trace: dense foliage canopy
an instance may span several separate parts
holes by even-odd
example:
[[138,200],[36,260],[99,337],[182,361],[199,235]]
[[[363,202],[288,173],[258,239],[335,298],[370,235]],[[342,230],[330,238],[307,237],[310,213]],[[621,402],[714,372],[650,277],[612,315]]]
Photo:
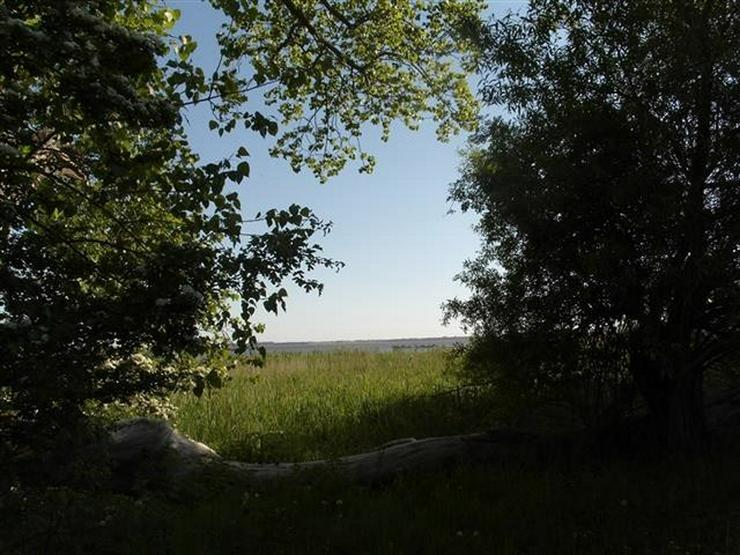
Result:
[[[217,67],[204,69],[192,64],[193,39],[170,35],[179,13],[147,0],[8,0],[0,4],[0,238],[0,430],[5,461],[35,452],[20,449],[71,428],[95,404],[130,401],[184,387],[200,390],[221,381],[218,371],[206,371],[196,363],[234,343],[242,351],[256,348],[253,314],[259,303],[276,312],[284,305],[286,291],[279,285],[288,278],[309,292],[322,288],[307,272],[318,266],[338,266],[323,256],[312,238],[330,227],[307,208],[295,205],[243,219],[238,184],[249,175],[248,150],[244,147],[219,161],[203,164],[189,146],[182,117],[194,105],[208,105],[213,113],[210,129],[220,134],[246,128],[249,138],[277,136],[273,154],[287,158],[295,170],[308,166],[321,180],[338,172],[349,159],[361,157],[363,170],[372,168],[372,158],[356,142],[365,125],[380,124],[387,135],[391,121],[400,119],[412,127],[430,114],[439,124],[440,137],[475,124],[475,102],[466,86],[467,46],[458,29],[474,24],[480,6],[471,1],[278,0],[273,2],[212,0],[227,18],[218,36],[222,54]],[[249,109],[247,94],[260,92],[276,110],[272,117]]]
[[618,396],[619,385],[635,383],[671,443],[694,444],[703,434],[702,381],[707,369],[736,363],[740,346],[740,5],[733,0],[628,1],[532,0],[525,14],[491,22],[482,40],[485,46],[483,94],[487,103],[504,108],[507,115],[489,121],[469,150],[462,178],[452,189],[451,197],[481,215],[479,230],[484,242],[478,258],[467,263],[460,279],[474,291],[471,299],[450,301],[447,315],[462,317],[478,336],[468,356],[471,367],[499,376],[506,372],[524,388],[551,395],[559,388],[572,397],[591,398],[591,418]]

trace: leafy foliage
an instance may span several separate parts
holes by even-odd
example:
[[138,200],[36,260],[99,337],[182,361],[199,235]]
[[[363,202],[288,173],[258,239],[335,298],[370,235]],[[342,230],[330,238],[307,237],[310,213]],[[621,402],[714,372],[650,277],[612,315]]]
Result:
[[[216,125],[228,128],[240,122],[263,133],[277,134],[278,125],[258,113],[235,113],[233,106],[244,101],[247,90],[266,88],[265,99],[281,116],[280,124],[284,129],[272,150],[273,155],[286,158],[296,172],[306,165],[322,180],[338,173],[349,160],[361,159],[360,171],[372,171],[374,157],[362,150],[360,139],[365,123],[381,126],[383,138],[387,140],[393,120],[401,120],[410,128],[417,128],[421,117],[428,116],[438,122],[438,136],[443,140],[463,128],[470,128],[476,123],[477,105],[467,86],[466,71],[472,69],[475,51],[465,38],[464,29],[476,24],[482,3],[475,0],[438,1],[282,0],[267,3],[263,10],[230,0],[213,0],[231,19],[219,36],[224,55],[224,69],[216,85],[218,100]],[[239,74],[238,65],[245,56],[250,61],[252,72],[245,76]]]
[[738,99],[740,31],[737,4],[732,1],[629,2],[533,1],[524,17],[511,16],[490,24],[482,41],[485,45],[483,94],[487,102],[508,109],[509,117],[492,119],[471,146],[461,180],[452,187],[451,197],[482,216],[478,229],[484,240],[478,259],[468,262],[460,279],[474,291],[471,299],[450,301],[447,315],[461,316],[479,337],[470,360],[485,372],[506,367],[517,373],[523,387],[545,392],[563,383],[568,391],[634,382],[672,441],[690,444],[702,435],[702,376],[709,367],[736,362],[740,345],[740,156]]
[[[278,135],[275,153],[287,156],[295,168],[307,164],[322,178],[337,172],[356,151],[349,143],[367,120],[387,126],[392,119],[403,118],[411,125],[430,112],[440,121],[442,135],[473,124],[474,102],[456,65],[443,61],[460,42],[448,32],[455,20],[475,17],[477,5],[466,0],[441,3],[244,3],[213,1],[230,19],[220,34],[221,60],[210,78],[190,60],[196,45],[190,38],[169,36],[179,12],[148,1],[12,0],[0,5],[0,232],[0,427],[3,448],[20,454],[20,446],[45,441],[79,420],[87,403],[125,402],[186,387],[197,391],[220,384],[220,375],[198,371],[198,364],[234,343],[240,351],[254,350],[260,327],[251,321],[258,304],[274,312],[285,307],[286,278],[308,291],[322,291],[310,271],[320,266],[338,268],[341,264],[323,257],[314,239],[331,226],[298,204],[243,220],[237,186],[251,173],[245,147],[221,161],[202,163],[190,149],[182,123],[184,110],[208,102],[215,117],[210,127],[221,135],[241,124],[264,137]],[[278,122],[257,112],[245,111],[248,91],[266,87],[268,101],[278,103],[286,131],[280,136]],[[301,103],[324,115],[299,126]],[[350,16],[358,24],[341,35],[334,35]],[[233,303],[240,304],[240,316],[232,315]]]

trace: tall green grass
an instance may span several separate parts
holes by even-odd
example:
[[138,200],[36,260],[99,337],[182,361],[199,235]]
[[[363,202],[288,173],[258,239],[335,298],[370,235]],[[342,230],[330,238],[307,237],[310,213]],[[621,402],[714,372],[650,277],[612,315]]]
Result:
[[425,352],[398,351],[385,353],[343,352],[269,355],[265,368],[242,367],[236,370],[230,383],[222,390],[214,390],[199,398],[181,394],[174,399],[179,408],[175,424],[184,433],[211,446],[226,457],[251,461],[304,460],[334,457],[372,447],[401,437],[421,437],[465,432],[487,426],[495,420],[496,407],[477,392],[458,389],[458,382],[448,369],[448,352],[439,349]]

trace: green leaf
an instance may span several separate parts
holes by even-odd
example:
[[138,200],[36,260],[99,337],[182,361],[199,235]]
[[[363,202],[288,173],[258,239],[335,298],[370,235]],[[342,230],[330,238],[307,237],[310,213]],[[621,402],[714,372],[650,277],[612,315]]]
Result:
[[212,369],[206,376],[206,381],[208,385],[213,388],[221,388],[223,384],[222,378],[220,374],[216,369]]
[[181,61],[185,61],[188,60],[197,47],[197,42],[193,40],[190,35],[182,35],[179,39],[179,44],[177,50],[178,55]]
[[195,376],[195,382],[194,386],[192,390],[195,396],[199,398],[201,397],[204,391],[206,385],[204,380],[202,376]]

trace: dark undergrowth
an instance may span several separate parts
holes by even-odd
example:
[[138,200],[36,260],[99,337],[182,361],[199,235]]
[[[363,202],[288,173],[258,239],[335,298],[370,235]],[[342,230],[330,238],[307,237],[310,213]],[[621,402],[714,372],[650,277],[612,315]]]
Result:
[[502,465],[455,469],[449,472],[402,477],[383,488],[348,487],[319,476],[312,486],[284,483],[263,491],[210,485],[205,497],[178,500],[156,495],[135,497],[54,489],[40,493],[18,491],[3,500],[0,552],[24,554],[87,553],[153,554],[208,553],[336,553],[623,553],[740,554],[740,456],[727,448],[702,456],[634,461],[614,461],[579,467],[555,465],[529,468]]

